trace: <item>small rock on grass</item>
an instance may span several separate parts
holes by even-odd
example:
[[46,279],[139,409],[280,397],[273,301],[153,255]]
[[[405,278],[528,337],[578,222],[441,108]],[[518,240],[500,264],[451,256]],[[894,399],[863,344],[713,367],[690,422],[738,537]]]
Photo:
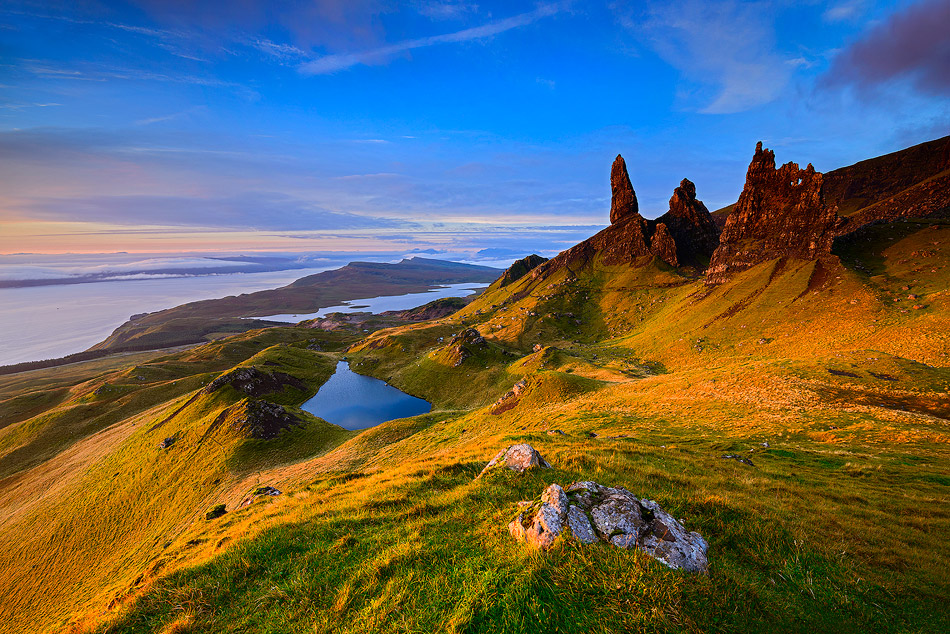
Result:
[[514,471],[521,473],[528,469],[537,468],[544,468],[549,469],[553,467],[529,444],[523,443],[508,447],[500,452],[487,464],[478,477],[480,477],[490,470],[496,468],[504,466]]

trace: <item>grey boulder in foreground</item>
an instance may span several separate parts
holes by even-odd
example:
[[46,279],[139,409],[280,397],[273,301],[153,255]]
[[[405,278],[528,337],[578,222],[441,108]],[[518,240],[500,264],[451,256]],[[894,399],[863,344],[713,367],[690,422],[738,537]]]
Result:
[[584,481],[571,484],[566,490],[556,484],[551,484],[543,493],[540,499],[521,511],[508,527],[513,537],[541,550],[549,549],[561,534],[587,544],[604,541],[623,549],[637,548],[673,569],[704,573],[708,571],[708,544],[699,533],[689,531],[655,502],[647,499],[639,499],[626,489],[606,487],[594,482]]

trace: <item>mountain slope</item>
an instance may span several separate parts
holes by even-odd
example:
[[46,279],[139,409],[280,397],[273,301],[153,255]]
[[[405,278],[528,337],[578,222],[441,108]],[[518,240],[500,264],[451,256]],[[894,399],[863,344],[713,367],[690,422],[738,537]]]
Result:
[[[29,398],[28,381],[5,393],[18,420],[0,431],[0,445],[13,450],[55,428],[92,395],[120,419],[59,446],[54,456],[34,450],[0,485],[0,579],[6,589],[0,619],[18,631],[61,630],[113,632],[335,631],[575,632],[944,631],[950,628],[948,474],[950,451],[950,220],[937,216],[876,221],[832,240],[822,253],[762,258],[710,285],[697,265],[675,266],[650,249],[657,227],[628,208],[608,229],[546,262],[525,261],[451,316],[363,333],[285,327],[249,333],[121,370],[61,383],[37,374],[36,389],[55,388],[48,398]],[[684,575],[636,552],[563,540],[543,556],[510,539],[506,526],[522,500],[534,499],[546,485],[590,479],[655,500],[709,541],[710,575]],[[353,369],[432,401],[431,414],[388,422],[354,434],[312,420],[261,440],[247,439],[239,420],[249,398],[273,401],[292,413],[344,354]],[[475,477],[499,448],[528,441],[555,467],[549,471]],[[236,366],[264,373],[279,391],[253,397],[234,381]],[[263,483],[284,492],[241,505]],[[203,514],[214,502],[227,504],[226,515],[205,521]],[[77,591],[43,590],[65,578]],[[85,551],[103,563],[83,568]],[[154,445],[169,436],[176,440],[162,451]]]

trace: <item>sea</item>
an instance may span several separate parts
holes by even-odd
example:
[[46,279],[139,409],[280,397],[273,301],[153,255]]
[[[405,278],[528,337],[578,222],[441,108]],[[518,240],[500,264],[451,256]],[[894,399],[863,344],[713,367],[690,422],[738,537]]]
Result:
[[217,298],[279,287],[297,279],[329,269],[315,268],[253,273],[239,273],[110,281],[15,288],[0,288],[0,365],[55,358],[85,350],[106,338],[118,327],[135,314],[160,310],[197,300]]

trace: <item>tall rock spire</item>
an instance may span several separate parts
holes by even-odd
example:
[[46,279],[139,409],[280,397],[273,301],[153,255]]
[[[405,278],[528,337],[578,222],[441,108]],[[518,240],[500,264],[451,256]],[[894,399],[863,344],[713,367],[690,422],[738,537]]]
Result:
[[611,188],[612,196],[610,218],[612,224],[624,218],[638,214],[638,202],[628,174],[624,159],[619,153],[612,165],[611,174]]

